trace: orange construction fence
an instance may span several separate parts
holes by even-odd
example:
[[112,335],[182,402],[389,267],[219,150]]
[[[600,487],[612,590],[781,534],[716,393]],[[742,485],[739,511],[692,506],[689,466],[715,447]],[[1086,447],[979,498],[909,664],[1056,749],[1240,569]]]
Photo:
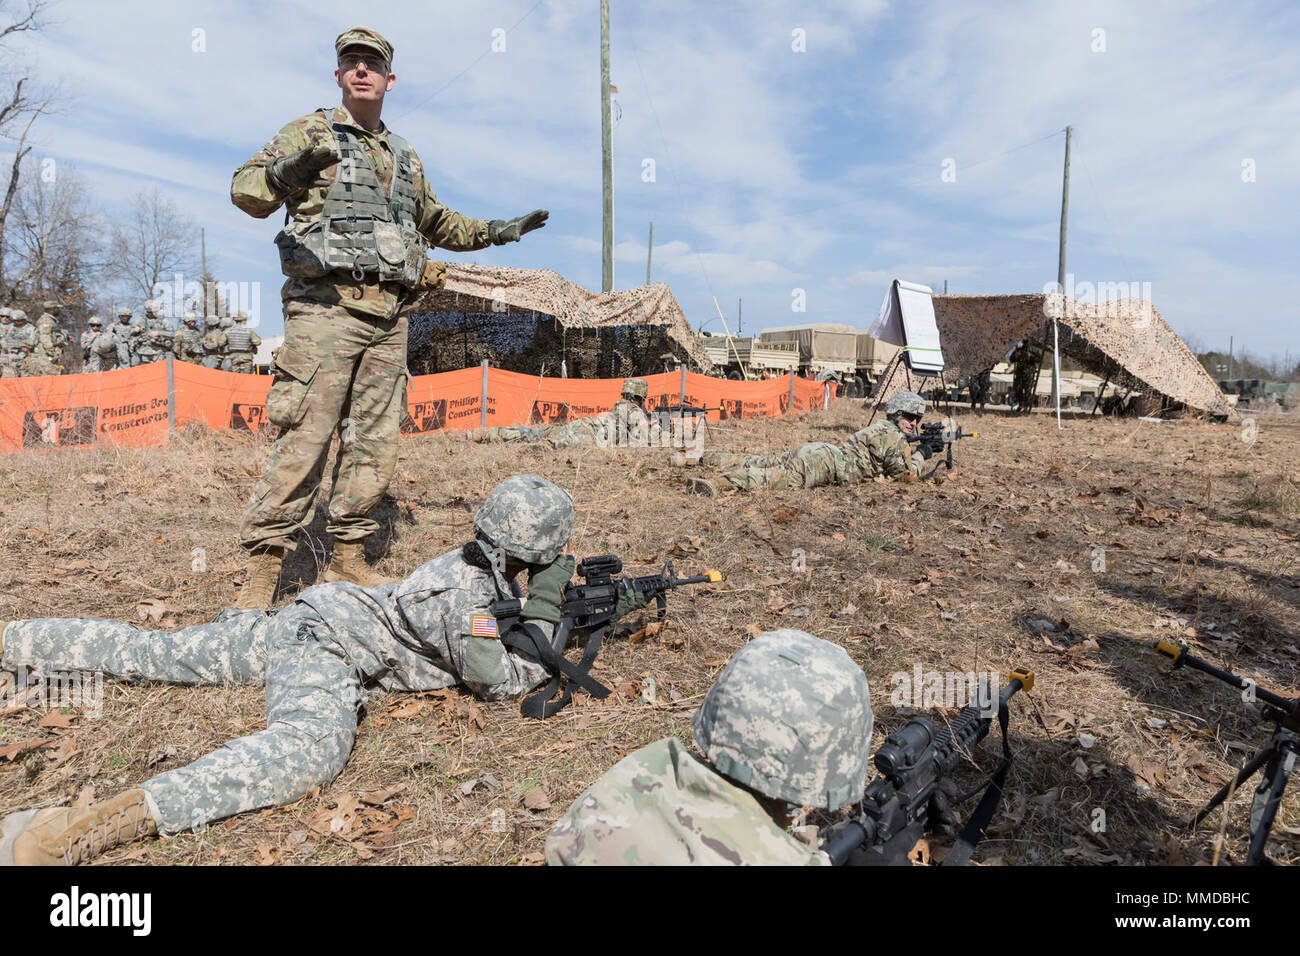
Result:
[[[256,433],[263,423],[270,376],[226,372],[170,360],[133,368],[74,375],[0,379],[0,453],[53,446],[76,447],[98,444],[141,445],[165,443],[172,428],[199,421],[214,429],[243,429]],[[484,366],[412,378],[407,394],[407,413],[401,425],[401,434],[422,434],[445,429],[468,429],[482,426],[561,423],[606,412],[618,400],[624,379],[571,379],[531,376]],[[789,376],[759,381],[732,381],[682,371],[645,376],[649,385],[648,410],[681,406],[705,407],[710,421],[796,414],[824,404],[834,397],[835,385]]]

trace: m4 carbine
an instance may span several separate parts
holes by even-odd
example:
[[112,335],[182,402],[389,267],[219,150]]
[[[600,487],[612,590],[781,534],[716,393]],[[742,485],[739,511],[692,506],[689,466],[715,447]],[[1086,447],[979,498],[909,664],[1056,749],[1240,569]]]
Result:
[[[701,575],[683,578],[676,577],[672,562],[666,562],[660,574],[614,579],[622,570],[622,561],[614,555],[587,557],[577,565],[576,573],[585,583],[566,585],[560,608],[560,619],[548,644],[536,626],[519,620],[523,602],[517,599],[497,601],[491,606],[498,619],[502,641],[509,646],[538,658],[553,674],[551,681],[540,691],[521,702],[521,713],[527,717],[546,718],[559,711],[571,700],[575,685],[600,700],[611,692],[588,674],[603,641],[616,620],[615,611],[620,603],[644,607],[653,602],[656,608],[656,619],[662,621],[666,612],[666,593],[684,585],[720,582],[721,572],[712,569]],[[562,654],[574,630],[587,632],[586,646],[578,665],[571,664]]]
[[[904,436],[909,443],[920,443],[921,452],[927,460],[937,453],[946,453],[944,463],[950,471],[953,466],[952,447],[954,442],[963,438],[979,438],[978,432],[966,432],[959,427],[954,429],[941,422],[929,422],[921,425],[918,434]],[[922,477],[928,478],[937,471],[938,463],[929,474]]]
[[[981,687],[981,698],[963,710],[952,722],[940,730],[926,717],[917,717],[888,736],[873,756],[878,773],[868,784],[863,800],[855,807],[851,819],[832,826],[821,847],[836,865],[909,865],[908,853],[928,830],[953,824],[951,803],[958,804],[984,789],[985,794],[942,865],[965,865],[996,810],[1012,756],[1006,736],[1008,720],[1007,701],[1019,691],[1033,688],[1033,672],[1020,667],[1011,671],[1009,683],[1000,691],[994,712],[990,688]],[[957,764],[988,734],[995,714],[1002,729],[1003,759],[988,781],[952,802],[943,784]]]

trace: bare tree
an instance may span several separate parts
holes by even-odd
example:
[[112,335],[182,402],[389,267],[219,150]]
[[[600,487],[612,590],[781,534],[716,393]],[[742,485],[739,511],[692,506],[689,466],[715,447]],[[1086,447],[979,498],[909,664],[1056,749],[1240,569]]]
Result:
[[146,298],[151,296],[157,283],[171,280],[175,273],[197,274],[195,241],[198,229],[193,222],[181,214],[174,204],[154,188],[139,192],[126,216],[111,226],[103,268],[105,276]]
[[[31,149],[28,138],[32,125],[37,117],[48,108],[49,100],[31,95],[31,75],[18,71],[21,75],[8,74],[0,77],[0,137],[12,139],[11,132],[21,126],[21,132],[16,138],[15,154],[3,200],[0,204],[0,302],[11,298],[10,285],[5,274],[6,228],[19,182],[22,162]],[[20,10],[10,12],[8,0],[0,0],[0,19],[9,19],[8,23],[0,29],[0,55],[8,56],[7,43],[17,35],[40,29],[42,16],[48,5],[47,0],[27,0]]]
[[51,295],[68,305],[85,304],[86,295],[99,254],[96,243],[100,230],[84,184],[77,172],[65,164],[56,176],[28,171],[23,177],[13,205],[12,246],[15,258],[22,262],[22,271],[14,281],[33,298]]

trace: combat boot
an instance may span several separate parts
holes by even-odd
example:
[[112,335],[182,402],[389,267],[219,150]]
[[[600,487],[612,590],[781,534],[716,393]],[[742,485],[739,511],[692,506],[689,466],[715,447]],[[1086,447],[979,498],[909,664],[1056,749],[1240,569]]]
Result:
[[245,573],[246,577],[235,606],[236,609],[269,609],[273,603],[286,550],[281,547],[271,547],[251,554]]
[[0,833],[0,865],[41,866],[78,865],[119,844],[156,835],[158,831],[143,790],[133,789],[103,803],[83,808],[56,808],[12,814],[4,820]]
[[718,497],[718,490],[715,484],[711,481],[701,478],[689,478],[686,485],[688,492],[700,494],[710,498],[714,498]]
[[348,582],[364,587],[374,587],[385,584],[392,583],[395,579],[382,576],[373,570],[364,559],[364,541],[344,542],[335,540],[330,562],[323,575],[323,582]]

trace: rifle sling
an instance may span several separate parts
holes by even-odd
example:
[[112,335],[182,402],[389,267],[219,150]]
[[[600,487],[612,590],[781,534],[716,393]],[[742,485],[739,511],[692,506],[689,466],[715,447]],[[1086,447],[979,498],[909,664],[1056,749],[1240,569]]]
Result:
[[[589,675],[589,671],[598,653],[606,628],[600,628],[590,635],[583,656],[577,665],[572,664],[554,647],[535,624],[522,622],[501,634],[501,641],[508,647],[536,657],[552,674],[552,678],[542,690],[524,699],[520,706],[522,716],[543,720],[562,709],[571,700],[575,684],[597,699],[605,699],[611,691]],[[563,681],[564,689],[560,697],[554,699]],[[558,631],[562,623],[556,625]]]
[[1003,785],[1013,759],[1007,735],[1009,714],[1006,704],[1001,702],[998,713],[998,721],[1002,733],[1003,759],[992,776],[976,809],[963,828],[955,844],[943,862],[943,866],[962,866],[967,863],[996,811],[1003,793]]

